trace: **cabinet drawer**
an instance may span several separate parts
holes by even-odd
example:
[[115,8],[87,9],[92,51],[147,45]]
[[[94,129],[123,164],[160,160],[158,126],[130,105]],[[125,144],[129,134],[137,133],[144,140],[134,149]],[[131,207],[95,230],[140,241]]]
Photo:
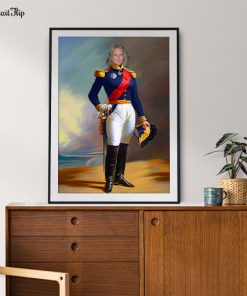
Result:
[[42,237],[12,237],[10,243],[10,254],[11,262],[59,262],[63,261],[67,262],[90,261],[139,261],[139,247],[138,238],[128,237],[113,237],[109,236],[110,237]]
[[[138,263],[110,262],[98,263],[86,262],[84,263],[70,263],[66,264],[62,263],[51,264],[43,263],[19,263],[14,265],[18,267],[31,268],[54,271],[67,272],[70,274],[70,296],[116,296],[139,296],[139,267]],[[16,279],[11,279],[11,296],[51,296],[58,295],[58,285],[52,282],[37,280],[14,278]]]
[[61,211],[32,211],[24,210],[22,211],[14,210],[10,212],[10,236],[105,236],[138,236],[138,211]]

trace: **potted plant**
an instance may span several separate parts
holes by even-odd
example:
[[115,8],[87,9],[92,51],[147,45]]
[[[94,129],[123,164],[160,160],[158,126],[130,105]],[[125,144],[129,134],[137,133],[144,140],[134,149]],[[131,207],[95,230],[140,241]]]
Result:
[[216,144],[216,150],[208,153],[206,155],[219,152],[223,153],[226,163],[217,175],[225,173],[228,173],[229,179],[221,179],[220,185],[224,190],[228,194],[224,200],[223,204],[247,204],[247,179],[241,179],[236,177],[242,172],[247,175],[247,137],[245,137],[240,141],[236,141],[235,138],[238,134],[236,133],[225,133],[219,140]]

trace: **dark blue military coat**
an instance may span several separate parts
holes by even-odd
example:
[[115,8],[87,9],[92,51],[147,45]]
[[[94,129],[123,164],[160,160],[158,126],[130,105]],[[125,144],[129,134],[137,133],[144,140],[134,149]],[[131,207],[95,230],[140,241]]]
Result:
[[[138,91],[136,83],[136,73],[126,68],[120,67],[115,65],[110,67],[105,70],[101,71],[96,70],[94,75],[96,77],[88,96],[90,100],[94,105],[95,107],[101,103],[99,99],[98,95],[102,87],[103,86],[108,98],[114,90],[118,87],[122,81],[123,73],[123,69],[127,70],[131,76],[130,82],[128,88],[124,92],[117,100],[129,100],[133,106],[140,120],[145,120],[144,112],[140,99],[139,101]],[[116,105],[112,107],[114,111],[114,108]]]

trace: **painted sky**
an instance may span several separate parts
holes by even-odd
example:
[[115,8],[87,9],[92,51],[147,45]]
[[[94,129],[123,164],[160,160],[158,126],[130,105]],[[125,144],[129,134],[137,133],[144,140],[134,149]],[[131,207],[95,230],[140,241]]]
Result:
[[[133,136],[129,149],[128,160],[147,159],[152,159],[156,158],[165,159],[169,159],[169,39],[166,37],[59,37],[59,67],[58,71],[59,75],[59,153],[66,155],[77,155],[84,153],[96,152],[102,150],[102,138],[98,132],[98,121],[95,109],[88,98],[88,94],[95,79],[93,75],[96,69],[106,69],[106,59],[108,52],[110,46],[115,43],[120,43],[125,47],[130,57],[127,68],[135,70],[137,74],[137,83],[139,92],[139,96],[142,102],[146,116],[150,122],[156,124],[158,129],[158,134],[152,143],[141,149],[140,148],[136,138]],[[104,102],[106,97],[104,90],[102,89],[99,95],[101,101]]]

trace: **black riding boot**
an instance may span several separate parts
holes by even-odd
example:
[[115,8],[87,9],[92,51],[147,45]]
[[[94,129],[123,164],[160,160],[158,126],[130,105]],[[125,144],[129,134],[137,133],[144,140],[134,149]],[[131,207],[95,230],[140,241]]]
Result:
[[118,149],[119,146],[107,145],[107,151],[105,163],[105,177],[106,181],[105,188],[105,192],[108,193],[112,191],[113,184],[114,182],[116,166]]
[[124,177],[124,173],[125,169],[127,152],[128,144],[125,144],[121,143],[119,147],[117,159],[117,163],[115,177],[114,184],[117,185],[122,185],[128,187],[135,187],[135,186],[127,181]]

